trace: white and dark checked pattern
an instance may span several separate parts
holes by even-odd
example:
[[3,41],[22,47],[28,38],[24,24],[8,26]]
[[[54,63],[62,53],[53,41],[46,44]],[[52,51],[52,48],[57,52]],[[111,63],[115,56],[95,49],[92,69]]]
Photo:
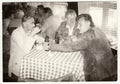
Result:
[[68,74],[72,74],[76,79],[80,81],[84,81],[85,79],[84,80],[83,64],[83,57],[81,53],[79,52],[68,52],[70,53],[62,52],[55,52],[40,50],[32,50],[28,55],[24,56],[22,62],[20,70],[20,78],[24,78],[22,79],[28,78],[32,78],[38,80],[49,80],[58,78],[64,76]]

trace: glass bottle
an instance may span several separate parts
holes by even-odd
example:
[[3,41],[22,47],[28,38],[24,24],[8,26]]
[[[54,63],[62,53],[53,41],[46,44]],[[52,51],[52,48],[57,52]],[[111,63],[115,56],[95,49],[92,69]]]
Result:
[[55,38],[55,43],[58,44],[59,44],[60,36],[59,38],[58,33],[56,33]]
[[49,42],[49,36],[46,36],[45,38],[45,42]]

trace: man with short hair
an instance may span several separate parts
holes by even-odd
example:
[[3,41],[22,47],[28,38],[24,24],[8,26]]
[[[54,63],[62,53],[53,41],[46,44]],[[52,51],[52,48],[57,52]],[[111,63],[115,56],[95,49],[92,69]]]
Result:
[[107,39],[105,35],[100,29],[95,27],[93,21],[92,22],[92,17],[88,14],[80,14],[77,19],[78,25],[77,31],[79,30],[78,34],[73,38],[71,38],[69,39],[73,41],[70,41],[70,42],[66,40],[59,44],[51,43],[52,44],[48,45],[48,49],[52,50],[53,51],[69,52],[78,51],[84,52],[84,68],[85,80],[88,81],[115,81],[117,76],[117,66],[115,57],[114,57],[109,44]]
[[42,38],[38,37],[39,36],[35,34],[37,33],[41,30],[39,28],[35,28],[34,21],[33,17],[29,16],[23,16],[22,21],[22,25],[13,31],[12,35],[11,36],[11,40],[10,53],[9,68],[9,76],[11,76],[11,72],[12,73],[17,76],[19,76],[19,73],[21,61],[23,56],[30,52],[30,51],[33,47],[36,40],[37,41],[40,39],[42,42],[43,40]]
[[69,38],[70,37],[71,37],[77,33],[73,31],[77,28],[76,16],[77,18],[76,12],[74,10],[70,9],[66,12],[65,17],[66,20],[62,22],[57,31],[56,36],[57,34],[60,38],[60,40],[64,40]]

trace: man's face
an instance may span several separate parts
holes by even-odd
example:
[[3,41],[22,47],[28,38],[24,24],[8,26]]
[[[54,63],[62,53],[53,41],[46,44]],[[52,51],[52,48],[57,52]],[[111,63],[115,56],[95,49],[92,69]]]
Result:
[[27,7],[27,3],[22,3],[23,8],[24,7]]
[[38,8],[38,14],[43,15],[44,14],[44,10],[42,8]]
[[31,13],[29,15],[33,17],[35,16],[36,9],[35,11],[35,9],[31,9],[29,13]]
[[32,18],[28,20],[25,22],[25,23],[27,30],[28,31],[32,31],[35,26],[34,21],[34,19]]
[[86,22],[83,16],[82,18],[79,19],[78,22],[80,28],[83,27],[81,28],[85,28],[87,24],[87,20]]
[[69,13],[66,17],[67,22],[70,22],[68,23],[73,22],[74,22],[76,18],[76,17],[70,14]]
[[83,17],[78,20],[78,25],[81,33],[87,30],[90,26],[90,22],[85,20],[85,18]]

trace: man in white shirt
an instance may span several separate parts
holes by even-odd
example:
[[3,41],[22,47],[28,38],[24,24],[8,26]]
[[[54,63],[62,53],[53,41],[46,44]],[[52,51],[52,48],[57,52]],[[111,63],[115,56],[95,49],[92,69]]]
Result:
[[29,16],[23,16],[22,21],[22,25],[13,31],[12,35],[11,36],[11,40],[10,53],[9,68],[8,66],[9,70],[9,76],[11,76],[11,72],[12,73],[17,76],[19,76],[19,72],[20,68],[21,60],[23,56],[30,52],[30,51],[33,47],[36,40],[37,42],[40,38],[41,41],[45,40],[42,38],[42,40],[40,36],[39,38],[36,34],[37,33],[41,30],[39,28],[35,28],[34,21],[33,17]]

